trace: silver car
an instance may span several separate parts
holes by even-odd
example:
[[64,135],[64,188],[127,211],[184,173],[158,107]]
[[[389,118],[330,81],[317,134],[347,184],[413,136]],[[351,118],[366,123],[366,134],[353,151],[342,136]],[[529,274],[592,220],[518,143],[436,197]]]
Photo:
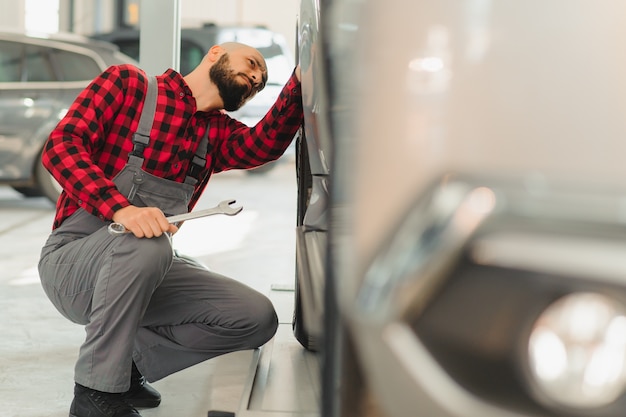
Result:
[[42,147],[50,132],[63,116],[77,95],[89,82],[110,65],[124,63],[136,63],[133,59],[123,54],[113,45],[74,35],[39,36],[14,33],[0,32],[0,183],[10,186],[27,196],[45,196],[55,203],[60,193],[58,185],[40,163]]
[[[324,226],[326,246],[313,251],[305,238],[305,254],[322,253],[325,258],[301,282],[301,298],[318,309],[304,308],[304,313],[312,311],[319,320],[309,328],[324,341],[319,345],[323,355],[322,412],[323,417],[616,417],[624,415],[626,404],[626,167],[625,83],[626,57],[619,52],[626,41],[626,6],[621,1],[433,1],[303,0],[301,15],[314,17],[300,23],[303,94],[318,104],[306,107],[307,152],[319,159],[326,143],[332,143],[329,170],[312,175],[323,176],[326,205],[304,215],[303,235]],[[315,61],[308,67],[303,58]]]

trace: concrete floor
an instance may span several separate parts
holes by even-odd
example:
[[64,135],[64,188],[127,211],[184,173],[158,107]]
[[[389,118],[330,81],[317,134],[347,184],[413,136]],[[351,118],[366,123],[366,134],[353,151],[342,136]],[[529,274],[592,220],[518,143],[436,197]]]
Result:
[[[245,209],[236,217],[214,216],[187,223],[175,237],[175,246],[181,252],[195,257],[217,271],[237,279],[269,295],[277,309],[281,325],[275,338],[259,350],[232,353],[210,360],[152,384],[162,393],[163,401],[159,408],[140,411],[144,417],[171,416],[206,416],[209,410],[233,411],[238,416],[294,416],[315,417],[319,415],[318,357],[302,349],[291,333],[293,293],[296,192],[294,164],[287,160],[265,175],[250,175],[243,172],[227,172],[214,177],[197,208],[210,207],[227,198],[235,198]],[[49,233],[54,213],[52,205],[43,198],[24,198],[8,187],[0,187],[0,325],[0,417],[66,417],[73,394],[73,368],[78,349],[84,337],[82,326],[68,322],[52,306],[41,289],[36,268],[40,249]]]

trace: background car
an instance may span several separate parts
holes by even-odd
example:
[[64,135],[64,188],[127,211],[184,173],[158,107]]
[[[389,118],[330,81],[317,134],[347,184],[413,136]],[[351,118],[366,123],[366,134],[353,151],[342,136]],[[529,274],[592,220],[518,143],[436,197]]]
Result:
[[[185,75],[195,68],[213,45],[228,42],[240,42],[257,48],[264,57],[268,68],[268,80],[265,88],[239,110],[228,113],[233,117],[249,126],[253,126],[263,117],[274,103],[283,87],[293,72],[294,66],[294,59],[283,36],[262,27],[236,27],[207,24],[201,28],[181,28],[180,66],[180,73]],[[94,38],[116,44],[122,52],[138,60],[139,56],[139,29],[122,29],[112,32],[92,35]],[[272,168],[276,162],[271,162],[257,168],[245,171],[249,173],[258,174],[266,172]],[[287,155],[294,155],[294,146],[285,151]]]
[[626,39],[626,8],[621,2],[467,2],[461,7],[455,0],[380,3],[366,0],[325,0],[300,3],[320,17],[317,25],[299,24],[299,40],[312,39],[312,75],[303,79],[303,91],[313,87],[319,105],[308,107],[307,140],[316,137],[313,149],[331,142],[326,215],[326,251],[321,265],[324,325],[321,333],[322,375],[322,416],[431,417],[618,417],[626,405],[626,228],[624,218],[624,175],[626,87],[622,81],[626,58],[617,52]]
[[133,59],[123,54],[113,45],[74,35],[39,36],[5,32],[0,32],[0,183],[10,186],[27,196],[45,196],[55,203],[61,191],[57,183],[41,165],[40,158],[43,145],[50,132],[63,116],[77,95],[89,82],[110,65],[124,63],[136,63]]

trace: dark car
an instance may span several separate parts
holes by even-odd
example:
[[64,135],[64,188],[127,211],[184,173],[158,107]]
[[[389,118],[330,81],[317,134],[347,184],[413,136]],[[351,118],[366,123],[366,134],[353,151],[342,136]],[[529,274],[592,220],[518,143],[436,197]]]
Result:
[[[300,263],[315,266],[298,279],[300,307],[294,322],[309,331],[303,344],[309,347],[312,334],[323,357],[322,415],[326,417],[615,417],[623,415],[626,404],[626,196],[624,153],[626,90],[623,80],[626,58],[618,52],[626,40],[626,15],[621,2],[537,2],[433,1],[302,0],[299,28],[303,95],[314,99],[306,107],[305,142],[298,160],[325,157],[328,170],[316,172],[313,167],[301,189]],[[316,204],[325,191],[325,204]]]
[[[283,36],[279,34],[262,27],[217,26],[211,23],[202,27],[181,29],[180,64],[180,73],[186,75],[195,68],[206,54],[211,46],[226,42],[240,42],[257,48],[264,57],[268,67],[268,80],[265,88],[239,110],[230,113],[233,117],[249,126],[254,126],[267,112],[278,96],[283,87],[289,78],[294,68],[293,54],[291,53]],[[140,38],[138,29],[122,29],[111,32],[92,35],[94,38],[116,44],[122,52],[138,60]],[[258,174],[266,172],[275,166],[275,161],[245,172],[253,174]],[[285,153],[293,155],[293,146]]]
[[50,132],[63,116],[77,95],[89,82],[110,65],[124,63],[136,63],[133,59],[123,54],[113,45],[74,35],[46,35],[39,36],[16,33],[0,32],[0,183],[10,186],[27,196],[45,196],[55,203],[60,193],[59,185],[40,164],[40,156],[43,145]]

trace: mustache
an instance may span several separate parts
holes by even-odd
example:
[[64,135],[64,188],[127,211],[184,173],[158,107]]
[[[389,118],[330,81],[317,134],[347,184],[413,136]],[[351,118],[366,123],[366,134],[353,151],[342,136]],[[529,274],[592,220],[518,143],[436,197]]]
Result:
[[243,77],[243,79],[247,81],[247,86],[246,97],[249,97],[256,93],[255,83],[253,81],[250,77],[243,73],[239,73],[236,75]]
[[249,92],[248,96],[251,96],[259,92],[263,89],[263,84],[258,84],[250,77],[246,74],[241,72],[236,75],[243,77],[248,83],[249,87]]

